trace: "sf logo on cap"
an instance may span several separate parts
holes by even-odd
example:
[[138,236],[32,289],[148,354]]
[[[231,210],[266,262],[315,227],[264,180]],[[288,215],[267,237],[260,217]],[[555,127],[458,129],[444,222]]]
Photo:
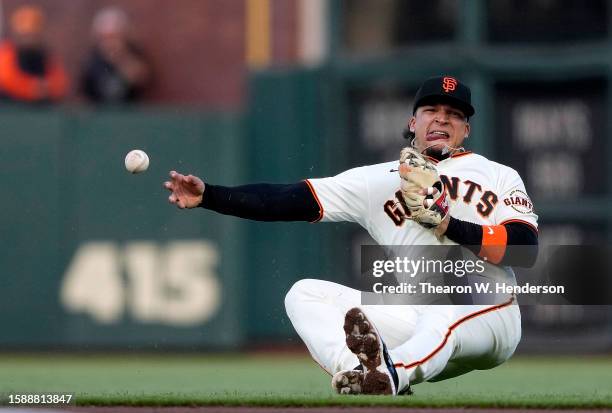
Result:
[[456,79],[452,77],[444,77],[442,86],[445,92],[447,93],[456,89],[457,83]]

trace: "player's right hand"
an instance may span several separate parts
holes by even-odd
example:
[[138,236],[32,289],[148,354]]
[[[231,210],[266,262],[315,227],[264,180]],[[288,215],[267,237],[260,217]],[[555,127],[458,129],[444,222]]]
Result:
[[164,182],[164,187],[170,191],[171,193],[168,199],[171,204],[175,204],[179,209],[192,208],[197,207],[202,201],[205,188],[205,184],[199,177],[192,175],[186,175],[186,176],[175,171],[170,171],[170,181]]

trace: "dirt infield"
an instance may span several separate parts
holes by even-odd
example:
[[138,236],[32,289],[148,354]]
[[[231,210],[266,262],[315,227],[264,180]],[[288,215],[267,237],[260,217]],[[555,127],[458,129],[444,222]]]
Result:
[[171,407],[135,407],[117,406],[115,407],[89,407],[75,408],[68,410],[72,413],[146,413],[152,412],[157,413],[262,413],[266,412],[307,413],[345,413],[349,412],[366,413],[400,412],[415,413],[518,413],[527,411],[531,413],[554,413],[561,412],[582,413],[605,412],[612,412],[610,409],[576,410],[542,409],[498,409],[488,408],[476,409],[450,408],[446,409],[442,408],[420,408],[416,409],[389,407],[347,407],[305,408],[271,407]]

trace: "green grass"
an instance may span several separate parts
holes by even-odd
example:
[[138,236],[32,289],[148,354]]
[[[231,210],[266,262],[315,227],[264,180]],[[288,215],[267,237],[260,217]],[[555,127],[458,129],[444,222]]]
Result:
[[[0,355],[0,394],[19,393],[66,392],[75,393],[77,405],[238,405],[297,406],[362,405],[411,406],[417,407],[440,406],[597,408],[612,407],[612,357],[563,358],[543,357],[517,357],[494,370],[473,372],[461,377],[437,383],[425,383],[414,386],[415,395],[401,397],[369,396],[350,397],[333,395],[329,384],[330,379],[310,358],[303,356],[226,356],[137,356]],[[2,403],[6,403],[6,396],[2,396]]]

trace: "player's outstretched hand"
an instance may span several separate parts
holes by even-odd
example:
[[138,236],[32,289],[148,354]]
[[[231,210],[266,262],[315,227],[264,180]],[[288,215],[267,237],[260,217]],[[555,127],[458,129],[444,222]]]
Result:
[[176,205],[180,209],[197,207],[202,201],[205,188],[204,182],[196,176],[192,175],[184,175],[174,171],[170,171],[170,181],[164,182],[164,187],[170,191],[169,202]]

